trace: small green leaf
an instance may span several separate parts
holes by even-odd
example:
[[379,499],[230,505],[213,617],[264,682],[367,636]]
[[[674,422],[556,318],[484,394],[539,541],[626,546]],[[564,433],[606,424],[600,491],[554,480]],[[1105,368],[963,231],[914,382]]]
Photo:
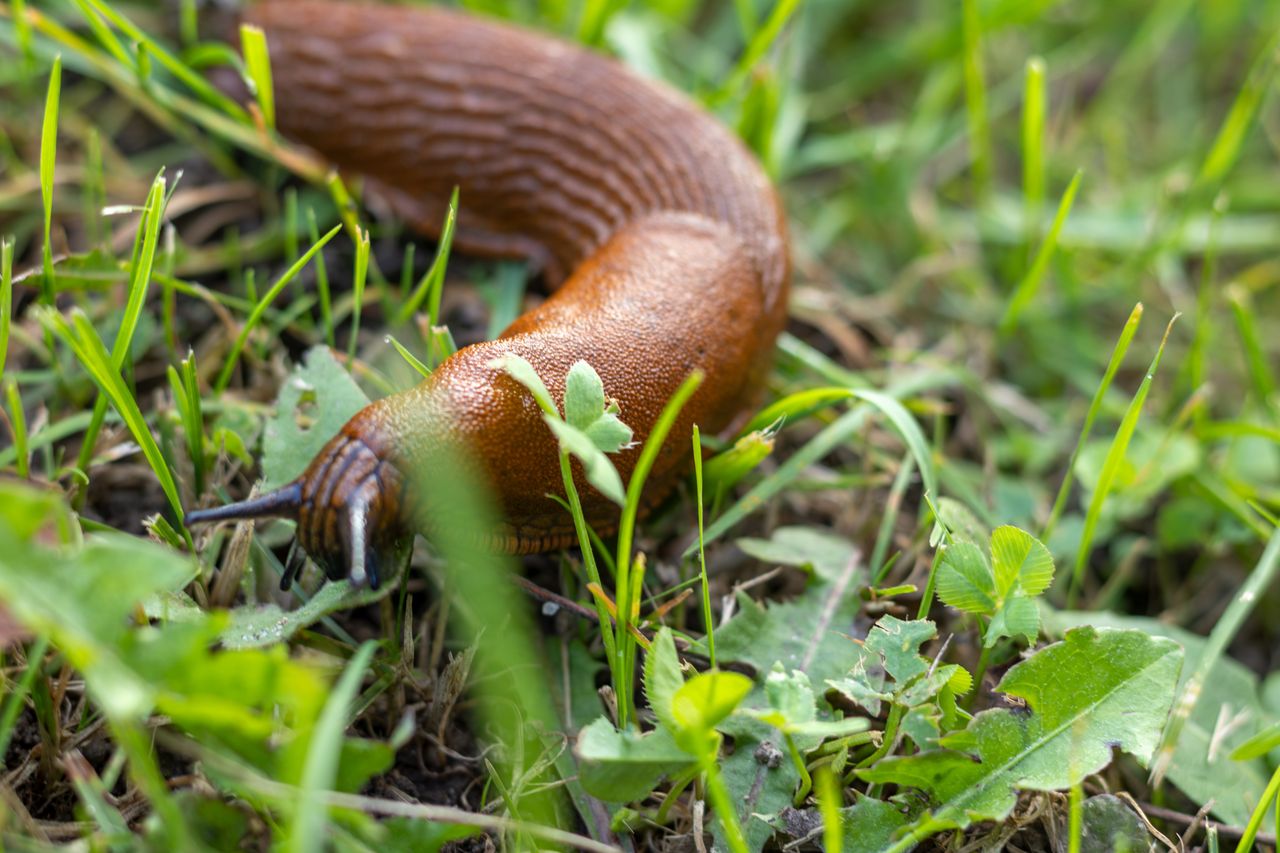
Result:
[[867,649],[882,656],[884,669],[892,676],[899,686],[926,672],[930,662],[920,655],[919,651],[922,644],[936,636],[936,628],[933,622],[926,620],[903,621],[886,614],[871,629],[865,642]]
[[890,847],[895,833],[908,823],[908,816],[902,806],[868,797],[859,799],[856,805],[841,810],[843,829],[843,850],[847,853],[880,853]]
[[996,605],[995,581],[992,570],[980,546],[970,542],[961,541],[947,547],[937,574],[937,594],[944,603],[969,613],[988,615],[994,612]]
[[677,728],[677,735],[684,733],[708,734],[735,709],[751,690],[753,681],[742,674],[732,672],[710,672],[699,674],[682,685],[676,692],[672,700],[673,721]]
[[369,403],[368,398],[350,376],[337,362],[328,347],[316,346],[306,353],[303,365],[295,370],[281,388],[275,404],[275,413],[265,425],[263,436],[262,466],[265,489],[275,488],[291,481],[302,473],[316,455],[353,415]]
[[550,415],[544,415],[544,420],[555,435],[562,450],[577,458],[589,483],[608,499],[620,506],[624,505],[626,497],[621,479],[616,469],[607,457],[585,433],[566,422]]
[[788,675],[780,664],[775,664],[765,681],[765,694],[770,710],[766,712],[756,712],[759,718],[785,732],[790,732],[792,727],[814,721],[816,717],[815,698],[807,676],[802,671],[794,670]]
[[827,582],[834,582],[848,566],[857,553],[856,549],[847,539],[820,528],[799,526],[779,527],[773,532],[770,539],[744,538],[736,540],[735,544],[748,555],[764,562],[804,568],[812,572],[820,579]]
[[587,362],[580,360],[572,365],[567,375],[564,399],[565,420],[571,425],[584,433],[601,452],[614,454],[632,440],[632,431],[618,418],[616,404],[607,404],[602,383],[597,373]]
[[1006,596],[1016,586],[1029,596],[1039,595],[1051,584],[1054,574],[1054,563],[1049,551],[1039,540],[1017,527],[1006,525],[995,529],[990,536],[990,547],[997,592],[1001,596]]
[[677,745],[665,727],[643,735],[632,730],[617,731],[607,718],[600,717],[582,729],[575,748],[582,785],[590,794],[610,802],[630,802],[648,795],[663,776],[679,772],[692,766],[694,760]]
[[546,386],[533,367],[525,358],[513,353],[508,353],[491,361],[489,366],[505,372],[522,385],[532,394],[536,402],[546,415],[559,417],[559,412]]
[[570,368],[566,376],[564,403],[565,420],[580,430],[584,430],[605,411],[605,396],[602,381],[596,372],[586,361],[578,360]]
[[1030,645],[1035,642],[1039,633],[1039,610],[1034,600],[1020,594],[1016,594],[1003,603],[993,616],[987,628],[984,638],[984,646],[991,649],[1000,638],[1023,636]]

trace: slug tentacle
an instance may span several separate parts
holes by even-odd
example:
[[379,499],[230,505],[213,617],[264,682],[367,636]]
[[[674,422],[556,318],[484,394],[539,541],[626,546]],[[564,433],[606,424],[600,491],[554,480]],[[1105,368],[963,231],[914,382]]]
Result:
[[217,507],[187,512],[183,520],[185,526],[223,521],[268,518],[274,517],[296,519],[301,503],[301,485],[299,481],[295,481],[270,492],[246,500]]
[[331,580],[347,577],[357,586],[367,583],[376,590],[382,579],[381,569],[400,550],[409,537],[407,524],[399,510],[400,475],[392,463],[379,457],[366,442],[347,428],[331,439],[299,478],[263,496],[221,507],[187,513],[186,524],[273,517],[291,518],[297,521],[296,544],[300,549],[291,550],[280,586],[286,590],[301,570],[300,551],[313,560]]

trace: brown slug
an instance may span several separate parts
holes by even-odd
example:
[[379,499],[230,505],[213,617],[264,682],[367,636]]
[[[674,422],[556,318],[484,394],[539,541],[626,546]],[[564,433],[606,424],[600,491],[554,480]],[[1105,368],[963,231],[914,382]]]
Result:
[[[790,274],[784,214],[767,176],[736,136],[678,92],[636,75],[617,62],[552,37],[444,9],[299,0],[268,0],[245,14],[268,36],[280,132],[365,180],[412,228],[437,233],[455,184],[463,198],[454,241],[463,253],[528,259],[554,291],[544,303],[520,317],[495,340],[462,348],[415,388],[374,402],[353,417],[293,483],[253,500],[187,514],[187,522],[277,516],[296,518],[299,545],[329,576],[377,586],[387,555],[419,525],[418,474],[431,454],[456,441],[470,450],[494,489],[505,522],[493,534],[493,548],[515,553],[552,550],[575,542],[571,518],[548,494],[564,495],[556,443],[530,394],[491,362],[509,352],[529,360],[562,406],[565,373],[580,358],[596,369],[641,444],[679,384],[696,368],[707,376],[676,422],[647,482],[646,502],[657,500],[689,469],[691,425],[710,433],[726,429],[762,381],[785,316]],[[586,519],[602,531],[616,525],[618,508],[582,483]],[[639,455],[639,446],[612,457],[625,483]]]

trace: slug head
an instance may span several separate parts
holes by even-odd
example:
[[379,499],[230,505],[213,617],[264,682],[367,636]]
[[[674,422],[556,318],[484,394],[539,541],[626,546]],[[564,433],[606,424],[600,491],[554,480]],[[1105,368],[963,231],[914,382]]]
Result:
[[281,589],[288,589],[303,567],[302,553],[316,563],[331,581],[346,578],[358,586],[367,583],[376,590],[411,538],[401,511],[401,475],[391,463],[376,454],[361,438],[344,429],[325,446],[299,478],[272,492],[242,502],[186,514],[185,523],[194,524],[227,520],[274,517],[292,518],[297,521],[296,542],[281,580]]

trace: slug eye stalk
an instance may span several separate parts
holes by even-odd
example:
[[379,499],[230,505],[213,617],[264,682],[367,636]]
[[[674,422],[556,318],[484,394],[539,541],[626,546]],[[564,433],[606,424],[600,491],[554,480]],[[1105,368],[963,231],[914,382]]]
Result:
[[298,479],[266,494],[229,505],[186,513],[186,525],[263,518],[288,518],[297,521],[296,539],[281,579],[281,589],[288,589],[301,572],[305,556],[313,560],[331,580],[349,579],[356,586],[367,584],[375,590],[382,584],[384,566],[395,565],[395,558],[410,538],[400,514],[400,476],[394,467],[376,455],[364,441],[344,430],[332,439]]

